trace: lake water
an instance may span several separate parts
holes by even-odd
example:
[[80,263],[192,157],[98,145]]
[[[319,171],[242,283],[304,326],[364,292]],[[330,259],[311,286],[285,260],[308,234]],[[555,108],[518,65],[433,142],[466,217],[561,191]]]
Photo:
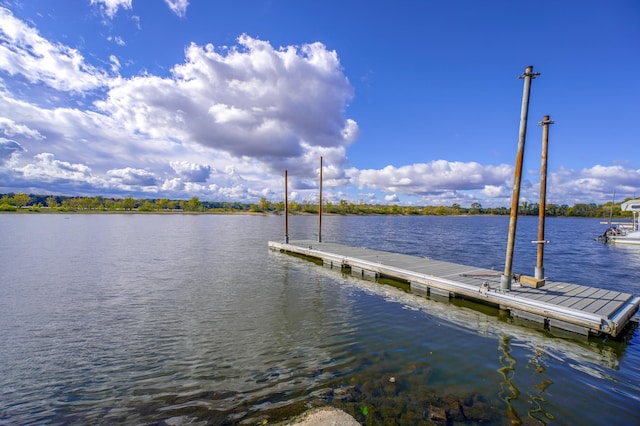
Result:
[[[496,424],[621,425],[640,424],[640,336],[634,328],[621,340],[554,335],[517,324],[496,310],[457,300],[452,303],[425,299],[388,285],[359,280],[296,257],[269,251],[267,240],[283,241],[283,216],[111,214],[1,214],[0,229],[0,424],[272,424],[317,405],[332,405],[351,413],[363,424]],[[359,217],[323,216],[322,239],[503,270],[508,217]],[[591,219],[548,219],[546,229],[545,274],[551,279],[640,294],[640,247],[606,246],[592,239],[606,227]],[[513,271],[534,275],[537,218],[520,218]],[[312,216],[289,217],[290,239],[317,238],[317,218]]]

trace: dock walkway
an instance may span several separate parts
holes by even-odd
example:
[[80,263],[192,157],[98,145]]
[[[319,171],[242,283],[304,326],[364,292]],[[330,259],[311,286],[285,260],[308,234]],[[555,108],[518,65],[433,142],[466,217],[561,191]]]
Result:
[[586,335],[609,335],[614,337],[622,332],[640,306],[640,297],[627,293],[561,282],[547,280],[543,287],[537,288],[523,284],[516,277],[509,291],[502,290],[500,280],[502,274],[498,271],[408,255],[311,240],[299,240],[286,243],[268,241],[269,248],[276,251],[296,254],[320,260],[327,267],[348,271],[353,275],[369,279],[386,278],[409,283],[413,293],[445,297],[458,297],[499,307],[510,312],[511,315],[541,323],[547,329],[556,328]]

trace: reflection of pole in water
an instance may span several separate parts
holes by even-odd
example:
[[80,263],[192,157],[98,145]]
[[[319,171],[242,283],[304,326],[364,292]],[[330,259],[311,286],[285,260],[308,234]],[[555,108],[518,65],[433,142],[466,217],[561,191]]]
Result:
[[[553,384],[553,381],[545,377],[543,377],[541,382],[537,385],[533,386],[538,391],[536,394],[532,393],[529,394],[531,400],[532,408],[528,411],[528,416],[536,420],[542,424],[547,424],[548,420],[554,420],[555,418],[552,414],[546,411],[543,405],[547,402],[543,395],[543,394],[547,388]],[[537,350],[535,355],[528,365],[533,367],[536,374],[543,374],[545,370],[544,366],[540,364],[539,359],[543,352],[539,350]]]
[[497,370],[503,377],[504,380],[501,384],[501,390],[499,394],[499,397],[504,400],[507,405],[507,412],[512,425],[521,425],[522,422],[511,402],[513,400],[517,400],[520,395],[520,391],[515,386],[512,381],[512,379],[515,374],[515,369],[516,359],[511,356],[510,351],[509,337],[502,335],[501,334],[499,342],[499,348],[503,354],[499,359],[502,367]]

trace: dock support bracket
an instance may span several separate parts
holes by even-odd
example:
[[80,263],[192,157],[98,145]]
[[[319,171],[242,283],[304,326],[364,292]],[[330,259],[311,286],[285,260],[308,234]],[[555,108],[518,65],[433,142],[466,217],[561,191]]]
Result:
[[379,278],[379,274],[377,272],[355,266],[351,266],[351,275],[363,278],[364,279],[374,281],[378,278]]

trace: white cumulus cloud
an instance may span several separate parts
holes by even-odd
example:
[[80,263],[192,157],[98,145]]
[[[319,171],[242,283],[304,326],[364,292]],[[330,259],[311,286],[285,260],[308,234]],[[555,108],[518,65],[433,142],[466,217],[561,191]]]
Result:
[[198,164],[192,163],[185,161],[179,162],[170,162],[170,166],[181,178],[188,182],[206,182],[211,174],[211,166],[207,165]]
[[492,166],[483,165],[473,162],[451,162],[443,160],[437,160],[427,163],[420,163],[398,167],[392,166],[387,166],[382,169],[351,170],[351,174],[354,181],[361,188],[367,188],[379,190],[386,193],[400,193],[408,195],[426,195],[447,190],[474,190],[483,189],[487,185],[502,185],[512,178],[512,168],[506,165]]
[[140,186],[144,187],[151,186],[155,186],[157,182],[155,175],[151,172],[144,170],[127,167],[127,168],[108,170],[107,175],[114,180],[118,181],[124,185],[131,186]]
[[97,5],[103,13],[105,13],[109,18],[113,18],[121,8],[131,10],[132,8],[132,0],[90,0],[90,5]]
[[325,149],[328,155],[336,151],[335,160],[342,164],[346,163],[343,149],[359,135],[356,121],[344,117],[343,113],[353,94],[353,88],[343,73],[336,52],[327,50],[321,43],[275,49],[267,42],[244,35],[238,38],[238,46],[225,49],[215,49],[212,45],[202,46],[191,44],[185,51],[185,63],[174,67],[170,78],[143,76],[114,81],[106,99],[95,104],[130,132],[146,134],[152,137],[193,142],[212,149],[223,151],[236,158],[255,158],[274,171],[287,167],[299,170],[314,170],[308,165],[317,162],[316,150]]
[[12,137],[17,135],[25,137],[32,139],[44,139],[44,137],[38,130],[32,129],[25,125],[17,123],[9,118],[4,117],[0,117],[0,132],[7,136]]
[[169,7],[176,15],[180,17],[184,17],[186,15],[186,11],[189,4],[188,0],[165,0],[165,2]]
[[35,180],[41,182],[69,181],[82,183],[91,182],[97,182],[96,178],[92,174],[91,168],[82,164],[72,163],[55,159],[55,155],[51,153],[41,153],[34,156],[34,162],[27,165],[20,169],[25,179]]
[[25,150],[18,142],[11,140],[3,139],[5,138],[0,138],[0,164],[7,162],[15,155],[25,151]]
[[97,88],[106,84],[108,78],[104,72],[86,63],[83,56],[77,50],[61,44],[48,41],[39,34],[37,30],[18,19],[14,17],[10,10],[0,7],[0,70],[12,75],[19,75],[25,78],[31,83],[43,83],[50,87],[60,91],[70,91],[81,92]]

